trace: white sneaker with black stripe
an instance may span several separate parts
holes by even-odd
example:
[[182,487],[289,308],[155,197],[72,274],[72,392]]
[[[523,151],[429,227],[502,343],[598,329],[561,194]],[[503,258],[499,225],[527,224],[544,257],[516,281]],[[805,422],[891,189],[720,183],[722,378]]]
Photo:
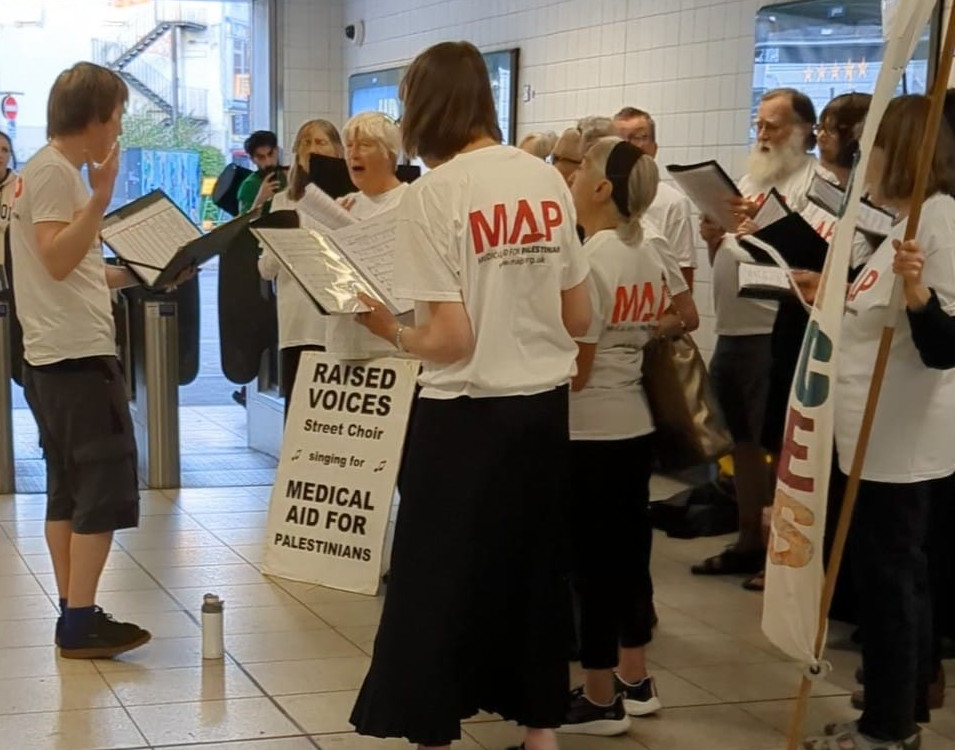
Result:
[[654,678],[650,675],[640,682],[633,684],[627,683],[615,673],[615,688],[623,696],[625,708],[628,715],[637,717],[651,715],[662,709],[662,704],[658,696]]

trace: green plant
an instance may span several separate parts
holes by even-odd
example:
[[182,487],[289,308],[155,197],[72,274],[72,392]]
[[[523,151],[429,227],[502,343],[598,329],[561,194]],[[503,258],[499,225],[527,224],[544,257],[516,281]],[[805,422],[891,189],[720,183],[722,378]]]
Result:
[[203,147],[208,147],[209,133],[206,125],[189,119],[179,119],[171,123],[147,114],[127,114],[123,121],[123,135],[120,140],[124,148],[140,147],[145,148],[183,149],[202,151]]

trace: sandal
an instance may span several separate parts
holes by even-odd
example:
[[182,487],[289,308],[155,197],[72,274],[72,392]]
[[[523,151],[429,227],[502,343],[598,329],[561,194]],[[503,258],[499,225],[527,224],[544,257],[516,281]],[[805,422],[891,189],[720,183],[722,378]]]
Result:
[[765,572],[764,570],[745,580],[742,585],[743,588],[748,591],[763,592],[765,588]]
[[766,557],[766,550],[759,550],[740,552],[733,546],[729,546],[719,554],[705,559],[702,563],[691,566],[691,572],[695,575],[755,575],[763,569]]

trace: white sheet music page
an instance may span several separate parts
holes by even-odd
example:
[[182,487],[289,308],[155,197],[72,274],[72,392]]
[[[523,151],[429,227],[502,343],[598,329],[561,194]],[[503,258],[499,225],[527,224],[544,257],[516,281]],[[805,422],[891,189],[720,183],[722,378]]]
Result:
[[295,205],[301,216],[306,216],[311,220],[331,230],[335,230],[355,224],[357,220],[354,216],[344,209],[333,199],[315,185],[310,183],[306,186],[302,199]]
[[105,222],[101,230],[101,236],[104,242],[143,279],[147,285],[152,285],[182,246],[201,236],[201,232],[167,197],[163,197],[126,216],[115,215]]
[[391,209],[373,217],[333,232],[331,236],[335,243],[357,268],[379,291],[375,296],[380,298],[396,315],[411,311],[414,304],[407,300],[396,299],[393,294],[394,262],[397,237],[397,209]]
[[363,292],[373,297],[378,296],[376,292],[361,276],[333,245],[320,233],[300,228],[252,228],[252,233],[272,252],[302,287],[321,307],[327,314],[349,314],[368,310],[357,298],[357,292]]
[[725,172],[715,161],[695,165],[681,166],[672,164],[667,167],[673,179],[700,211],[722,226],[728,231],[733,231],[739,222],[730,207],[731,201],[739,196],[739,190]]

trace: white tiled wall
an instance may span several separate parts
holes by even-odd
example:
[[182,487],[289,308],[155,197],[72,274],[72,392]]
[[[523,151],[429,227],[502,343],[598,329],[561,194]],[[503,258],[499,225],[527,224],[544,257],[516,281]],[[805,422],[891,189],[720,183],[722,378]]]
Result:
[[343,122],[346,76],[343,70],[343,0],[279,0],[279,21],[283,30],[279,37],[281,48],[279,56],[283,90],[281,100],[283,115],[280,125],[284,139],[282,143],[288,155],[299,126],[308,119],[323,118],[339,125]]
[[[486,51],[521,47],[520,85],[529,84],[534,95],[529,102],[517,104],[518,134],[544,129],[562,130],[586,114],[612,114],[625,104],[649,110],[658,122],[659,160],[661,164],[717,157],[735,176],[744,172],[752,75],[754,16],[762,0],[443,0],[344,0],[344,23],[364,20],[367,35],[363,46],[344,45],[345,74],[405,63],[430,44],[449,39],[467,39]],[[701,251],[696,298],[704,318],[697,339],[705,351],[713,346],[709,264]]]

